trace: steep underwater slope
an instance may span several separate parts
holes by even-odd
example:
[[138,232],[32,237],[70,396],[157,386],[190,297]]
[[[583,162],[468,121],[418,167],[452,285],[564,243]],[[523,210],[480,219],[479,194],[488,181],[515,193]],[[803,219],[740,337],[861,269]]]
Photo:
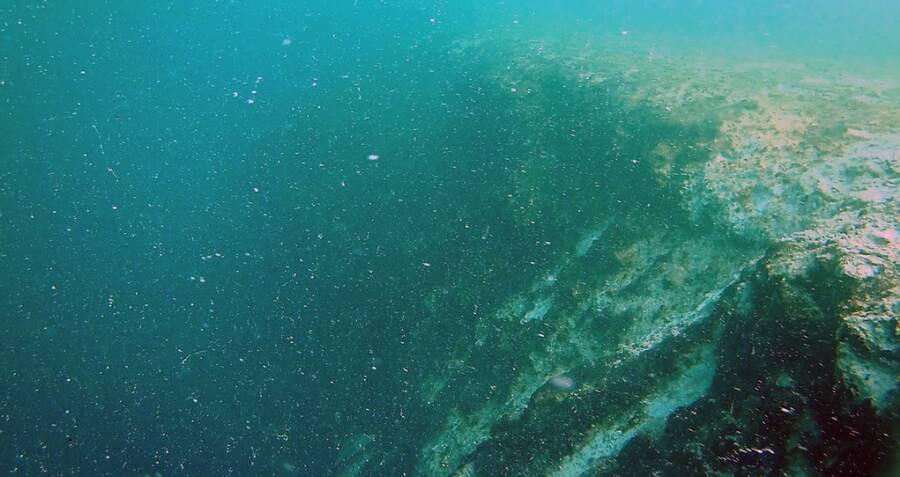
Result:
[[[830,65],[735,61],[701,52],[666,53],[620,39],[575,37],[560,40],[511,37],[478,38],[459,44],[459,55],[507,58],[494,71],[495,86],[512,96],[523,127],[531,127],[528,158],[509,175],[508,213],[523,225],[545,214],[560,214],[560,223],[578,225],[561,244],[557,262],[496,309],[479,311],[471,340],[454,345],[450,361],[424,375],[416,398],[435,423],[417,445],[416,475],[878,475],[896,468],[898,408],[898,225],[897,182],[900,172],[900,88],[891,81],[854,76]],[[338,474],[376,475],[395,445],[361,434],[349,437]],[[413,354],[435,345],[430,339],[412,337]],[[604,136],[602,153],[589,145]]]

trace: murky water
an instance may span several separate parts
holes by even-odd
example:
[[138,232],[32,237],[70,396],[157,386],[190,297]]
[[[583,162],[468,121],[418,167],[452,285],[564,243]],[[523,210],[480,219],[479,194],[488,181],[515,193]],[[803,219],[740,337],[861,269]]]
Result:
[[719,2],[398,2],[45,2],[14,0],[0,6],[0,470],[21,475],[845,475],[889,475],[897,457],[897,182],[900,177],[900,36],[895,27],[900,9],[894,2],[781,1]]

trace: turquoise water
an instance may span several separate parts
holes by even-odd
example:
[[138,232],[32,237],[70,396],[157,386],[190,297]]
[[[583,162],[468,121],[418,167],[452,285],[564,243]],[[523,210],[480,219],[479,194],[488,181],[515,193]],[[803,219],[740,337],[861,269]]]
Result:
[[[678,150],[676,170],[709,158],[696,144],[712,144],[719,129],[716,112],[689,124],[670,121],[624,94],[629,76],[611,70],[612,86],[585,90],[554,68],[542,69],[529,80],[538,93],[526,104],[497,84],[512,51],[532,41],[567,42],[575,32],[615,45],[633,37],[667,51],[708,50],[857,65],[860,70],[896,71],[900,37],[894,26],[900,10],[894,2],[867,2],[864,7],[836,1],[676,2],[463,2],[365,1],[35,2],[17,0],[0,2],[0,386],[0,470],[25,475],[435,475],[425,464],[433,438],[452,413],[476,412],[483,403],[504,402],[524,357],[547,364],[574,349],[544,350],[538,337],[575,325],[560,317],[578,315],[584,295],[629,266],[622,250],[660,229],[670,241],[706,236],[727,263],[743,264],[765,251],[770,239],[759,234],[736,234],[714,212],[691,215],[678,206],[683,183],[659,183],[647,158],[661,141]],[[592,420],[645,388],[608,388],[588,405],[557,403],[557,393],[596,378],[585,360],[532,399],[553,418],[533,427],[510,419],[491,426],[492,438],[447,469],[472,462],[479,475],[543,475],[558,467]],[[511,38],[511,48],[463,50],[460,45],[495,37]],[[628,321],[614,320],[586,326],[598,334],[629,327]],[[633,372],[645,377],[676,365],[662,358]],[[672,271],[665,293],[676,293],[697,269],[688,269],[684,278]],[[709,265],[702,273],[723,284],[733,269]],[[506,340],[487,349],[474,347],[491,328]],[[640,463],[643,441],[624,450],[625,457]],[[545,296],[534,284],[544,281],[567,291]],[[884,462],[884,441],[873,440],[868,451]],[[507,309],[522,320],[492,324]],[[532,465],[534,442],[549,450]],[[643,293],[639,279],[621,295]],[[441,388],[446,398],[430,398],[427,390]]]

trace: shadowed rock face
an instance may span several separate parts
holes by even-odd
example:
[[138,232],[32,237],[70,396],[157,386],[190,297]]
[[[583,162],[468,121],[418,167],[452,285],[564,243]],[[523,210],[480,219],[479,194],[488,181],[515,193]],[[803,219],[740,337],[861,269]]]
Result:
[[[892,423],[896,418],[895,381],[871,379],[888,387],[871,391],[851,384],[855,369],[897,369],[884,350],[871,350],[848,321],[860,297],[885,292],[877,285],[864,283],[846,273],[840,264],[850,259],[835,247],[819,247],[799,239],[776,245],[767,256],[748,267],[741,276],[718,295],[708,312],[637,356],[619,357],[611,364],[580,370],[582,385],[570,395],[560,397],[542,389],[535,392],[518,418],[497,424],[486,441],[469,455],[469,469],[476,475],[585,475],[598,470],[605,475],[692,475],[699,470],[702,475],[766,475],[790,472],[801,475],[873,475],[883,470],[893,454]],[[861,361],[847,362],[845,347],[855,349],[853,357]]]
[[871,475],[883,470],[894,454],[891,423],[896,419],[896,396],[890,405],[877,398],[893,394],[896,383],[889,383],[889,389],[871,394],[853,385],[842,349],[863,342],[849,331],[848,317],[866,285],[846,274],[839,264],[848,258],[832,247],[818,247],[799,240],[778,245],[744,280],[736,284],[718,303],[713,317],[722,331],[714,352],[719,358],[713,383],[701,398],[672,415],[662,436],[643,435],[608,464],[616,475],[646,475],[660,469],[686,475],[699,468],[706,475],[768,475],[787,472],[793,475]]
[[[878,83],[878,100],[853,111],[833,99],[843,94],[867,95],[873,84],[838,75],[823,83],[810,68],[736,67],[725,60],[655,57],[644,62],[640,50],[627,52],[577,47],[585,42],[543,41],[539,55],[517,39],[461,44],[464,54],[510,58],[494,72],[498,87],[510,91],[518,128],[531,128],[530,158],[510,174],[509,214],[521,225],[553,213],[556,225],[573,229],[545,273],[478,317],[469,339],[452,344],[448,365],[422,376],[417,402],[432,417],[426,429],[402,437],[415,443],[415,475],[888,475],[896,453],[898,348],[896,344],[898,303],[897,182],[900,172],[897,135],[898,88]],[[392,458],[390,438],[369,443],[370,462]],[[378,475],[378,464],[358,464],[358,475]],[[421,334],[410,354],[434,345]]]

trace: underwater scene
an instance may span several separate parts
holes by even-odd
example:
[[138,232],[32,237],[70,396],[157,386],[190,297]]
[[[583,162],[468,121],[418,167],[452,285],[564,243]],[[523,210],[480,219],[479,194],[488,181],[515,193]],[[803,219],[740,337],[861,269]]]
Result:
[[0,474],[33,476],[560,476],[900,476],[900,2],[832,0],[194,0],[0,0]]

